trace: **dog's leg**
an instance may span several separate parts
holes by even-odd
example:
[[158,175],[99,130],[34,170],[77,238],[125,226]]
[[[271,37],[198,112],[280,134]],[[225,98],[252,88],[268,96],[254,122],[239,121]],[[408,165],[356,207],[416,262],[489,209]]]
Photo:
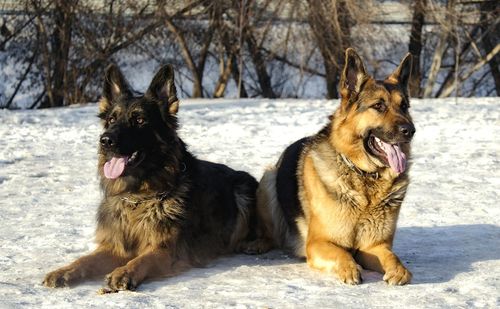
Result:
[[140,283],[146,278],[172,276],[177,274],[190,268],[189,264],[175,259],[167,248],[156,248],[148,251],[131,260],[125,265],[117,268],[105,277],[107,284],[112,291],[129,290],[135,290]]
[[360,250],[356,255],[356,259],[364,268],[377,271],[384,274],[383,280],[392,285],[403,285],[408,283],[411,281],[412,275],[402,264],[397,256],[393,253],[389,244],[382,244],[368,249]]
[[68,286],[83,279],[90,278],[105,274],[113,269],[126,263],[128,259],[114,255],[111,250],[104,247],[99,247],[93,252],[76,260],[70,264],[47,274],[43,282],[43,285],[54,288]]
[[359,284],[362,280],[360,271],[353,257],[349,252],[327,240],[319,239],[312,240],[308,240],[306,246],[307,262],[310,267],[326,272],[335,273],[342,282],[349,284]]

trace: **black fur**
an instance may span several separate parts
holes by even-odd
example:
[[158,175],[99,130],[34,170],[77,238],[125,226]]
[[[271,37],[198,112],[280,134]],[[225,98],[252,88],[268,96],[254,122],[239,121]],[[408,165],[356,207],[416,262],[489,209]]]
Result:
[[286,148],[277,164],[276,188],[278,201],[288,225],[290,232],[297,234],[298,232],[295,220],[299,217],[304,216],[303,210],[300,204],[298,194],[298,183],[297,172],[299,159],[303,150],[310,140],[310,137],[306,137],[295,142]]
[[200,160],[191,154],[177,134],[177,114],[179,102],[176,93],[172,66],[165,66],[159,70],[145,94],[138,94],[132,90],[118,68],[112,65],[106,72],[103,95],[99,108],[104,131],[100,139],[98,171],[101,177],[101,187],[104,195],[97,213],[96,250],[66,266],[47,274],[43,284],[50,287],[67,286],[87,278],[108,273],[106,282],[111,291],[135,289],[144,279],[161,276],[171,276],[194,266],[202,266],[217,256],[242,250],[255,228],[257,181],[248,173],[234,170],[224,165]]
[[[200,252],[215,255],[221,254],[227,247],[233,234],[240,209],[235,194],[245,198],[250,223],[254,221],[255,214],[254,207],[257,181],[247,173],[234,170],[224,165],[199,160],[189,153],[183,141],[178,137],[176,130],[178,125],[176,116],[177,108],[173,113],[170,107],[174,104],[178,104],[173,78],[173,72],[170,67],[164,67],[157,73],[145,95],[131,95],[135,92],[130,90],[126,81],[116,68],[111,69],[107,81],[115,84],[104,88],[108,103],[99,116],[103,119],[105,130],[102,136],[111,138],[115,141],[112,146],[104,144],[99,148],[104,162],[114,156],[128,156],[137,151],[145,158],[136,166],[126,167],[122,176],[117,180],[112,180],[102,177],[102,185],[106,196],[113,197],[117,195],[130,194],[149,199],[152,194],[143,191],[145,187],[153,193],[161,194],[163,199],[181,199],[180,216],[172,218],[167,216],[157,224],[180,227],[179,240],[190,248],[185,250],[190,253],[193,262],[200,264],[201,258],[196,256]],[[108,212],[106,199],[98,214],[98,226],[107,225],[117,214]],[[129,243],[123,238],[125,248],[133,247],[134,243]],[[111,186],[117,181],[122,181],[122,186]],[[137,121],[140,116],[142,124]],[[124,86],[128,89],[118,89]],[[119,97],[112,97],[118,93]]]

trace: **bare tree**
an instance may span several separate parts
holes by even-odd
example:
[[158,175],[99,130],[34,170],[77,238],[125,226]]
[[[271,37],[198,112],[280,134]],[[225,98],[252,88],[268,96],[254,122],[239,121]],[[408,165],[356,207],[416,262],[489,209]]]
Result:
[[307,0],[308,6],[308,21],[316,43],[323,58],[326,80],[327,98],[339,98],[337,86],[339,81],[340,71],[343,64],[343,57],[345,49],[353,44],[350,40],[351,28],[358,23],[367,23],[369,20],[367,12],[371,2],[367,1],[356,2],[345,0]]
[[455,90],[458,85],[466,80],[470,77],[476,72],[480,69],[492,59],[499,54],[500,50],[500,43],[498,43],[485,57],[481,59],[470,68],[463,74],[459,75],[459,77],[454,80],[454,82],[444,89],[439,97],[447,97]]
[[[444,17],[440,21],[441,26],[436,49],[435,47],[432,63],[429,72],[426,85],[423,93],[423,97],[427,98],[431,96],[441,65],[445,52],[449,45],[449,39],[453,31],[452,25],[449,21],[453,19],[455,15],[454,10],[455,0],[448,0],[447,4],[446,9],[443,14]],[[431,3],[433,2],[429,0]]]
[[[488,51],[493,50],[495,46],[495,42],[500,42],[500,1],[485,1],[480,4],[481,16],[481,21],[480,25],[483,37],[482,42],[483,50]],[[491,74],[493,77],[497,96],[500,96],[500,56],[498,54],[492,57],[488,63],[490,68]]]
[[[488,66],[495,85],[495,91],[500,86],[499,65],[499,56],[497,50],[498,34],[500,17],[498,17],[500,12],[498,3],[486,0],[482,1],[475,1],[457,2],[453,0],[449,0],[445,8],[440,8],[437,3],[432,0],[427,0],[432,8],[432,16],[439,26],[438,40],[434,49],[432,63],[429,69],[423,97],[440,97],[466,95],[473,95],[479,90],[484,93],[484,89],[490,83],[484,83],[486,75],[484,73]],[[431,42],[427,48],[432,49]],[[484,82],[478,83],[478,79]]]
[[[223,97],[227,88],[228,82],[232,73],[236,82],[239,86],[239,97],[242,97],[242,90],[244,90],[244,86],[240,80],[241,75],[237,66],[237,59],[240,55],[240,42],[236,40],[235,27],[227,19],[223,18],[223,15],[229,14],[230,7],[226,6],[222,3],[218,3],[219,5],[214,9],[218,25],[217,29],[218,33],[217,55],[219,64],[219,77],[215,86],[213,94],[213,98],[218,98]],[[246,95],[246,90],[244,94]]]
[[185,32],[177,25],[172,17],[167,10],[167,2],[162,0],[158,2],[160,13],[160,18],[163,19],[166,26],[176,38],[187,67],[191,72],[193,80],[193,84],[192,97],[203,97],[203,88],[202,84],[204,69],[208,51],[210,46],[215,29],[214,29],[217,24],[215,16],[214,7],[217,7],[216,0],[211,5],[209,0],[197,1],[197,4],[200,4],[204,6],[209,16],[209,25],[207,30],[203,33],[202,37],[204,38],[200,47],[200,52],[198,56],[198,64],[192,52],[194,49],[190,48],[188,40],[186,39]]
[[[243,29],[243,36],[248,48],[248,50],[256,71],[259,85],[263,96],[269,98],[276,98],[277,96],[274,91],[271,82],[271,77],[269,74],[266,66],[268,61],[262,50],[263,43],[267,33],[272,25],[271,23],[267,23],[266,27],[263,29],[262,33],[263,38],[259,42],[257,41],[255,25],[258,21],[258,16],[262,16],[264,11],[267,9],[271,2],[272,1],[267,0],[262,7],[255,10],[255,17],[253,23],[248,22],[244,25],[240,25]],[[251,9],[252,1],[248,0],[242,3],[246,5],[240,10],[245,13],[242,15],[248,18],[251,14]],[[283,1],[279,1],[274,13],[280,8]]]
[[69,59],[69,51],[71,47],[73,27],[75,16],[75,11],[79,1],[72,1],[56,0],[54,4],[53,15],[54,29],[50,43],[51,45],[51,54],[50,56],[53,61],[52,65],[51,82],[48,86],[51,90],[46,92],[51,94],[42,102],[41,107],[46,107],[63,106],[66,100],[66,92],[68,88],[67,70]]
[[421,81],[422,77],[420,61],[423,45],[422,34],[422,30],[424,25],[427,0],[414,0],[413,10],[412,25],[411,29],[409,47],[409,52],[413,55],[412,70],[411,78],[409,83],[410,91],[411,96],[417,97],[421,97]]
[[[0,107],[17,108],[19,99],[25,107],[50,107],[97,100],[100,90],[102,71],[110,61],[124,63],[146,61],[173,63],[178,71],[181,93],[194,97],[222,97],[236,88],[239,97],[264,97],[301,96],[312,88],[306,86],[310,80],[324,80],[327,98],[339,97],[337,87],[345,49],[353,45],[367,56],[367,63],[382,71],[401,50],[394,45],[402,42],[400,38],[384,38],[383,30],[372,36],[374,29],[383,29],[391,15],[375,15],[377,1],[371,0],[191,0],[187,2],[171,0],[137,1],[21,0],[26,9],[0,19],[0,48],[8,57],[0,57],[0,64],[9,63],[9,57],[15,59],[19,71],[6,83],[0,84]],[[500,10],[498,1],[414,0],[412,21],[395,21],[412,26],[408,48],[414,56],[412,80],[410,84],[412,96],[489,95],[493,93],[500,94],[500,56],[498,52]],[[371,49],[373,42],[381,42],[380,48]]]

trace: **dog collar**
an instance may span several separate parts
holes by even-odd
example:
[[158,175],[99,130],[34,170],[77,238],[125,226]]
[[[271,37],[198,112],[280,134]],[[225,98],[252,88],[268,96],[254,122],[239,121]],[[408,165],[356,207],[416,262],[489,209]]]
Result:
[[[140,204],[144,202],[149,201],[155,200],[159,202],[162,202],[166,200],[171,197],[173,189],[167,191],[165,191],[148,196],[146,198],[136,199],[135,199],[130,196],[125,196],[120,198],[122,201],[127,203],[131,205],[134,209]],[[187,168],[186,164],[183,162],[181,162],[180,167],[180,172],[182,173],[186,172]]]
[[341,154],[341,156],[344,162],[351,170],[355,172],[359,175],[365,177],[370,177],[375,179],[376,181],[380,176],[378,172],[372,172],[372,173],[364,171],[359,168],[350,160],[343,154]]
[[130,197],[121,197],[121,200],[130,204],[131,206],[135,208],[136,207],[140,204],[147,201],[155,200],[159,202],[161,202],[165,200],[169,197],[171,192],[169,191],[164,191],[148,197],[140,199],[134,199]]

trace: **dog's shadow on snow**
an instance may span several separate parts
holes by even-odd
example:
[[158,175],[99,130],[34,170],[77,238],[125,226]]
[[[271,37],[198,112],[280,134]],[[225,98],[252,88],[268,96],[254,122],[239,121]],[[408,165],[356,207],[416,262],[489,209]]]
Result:
[[[305,259],[296,258],[279,250],[273,250],[267,253],[259,255],[252,255],[240,254],[224,256],[216,259],[205,267],[201,268],[192,268],[186,272],[173,277],[148,280],[138,288],[150,291],[161,289],[173,284],[199,280],[203,281],[209,278],[214,278],[221,275],[224,276],[229,272],[234,272],[235,277],[240,275],[238,269],[242,269],[244,276],[248,276],[254,268],[259,268],[261,273],[263,268],[271,266],[278,266],[293,267],[293,264],[303,263],[305,267]],[[239,279],[229,277],[228,280]]]
[[[394,246],[394,250],[401,260],[413,274],[412,284],[442,283],[449,281],[459,274],[474,271],[473,265],[478,262],[500,259],[500,227],[488,224],[477,224],[475,225],[459,225],[436,227],[402,227],[397,229]],[[194,268],[185,273],[174,277],[145,282],[146,287],[141,288],[148,290],[154,290],[163,288],[168,285],[193,280],[202,280],[233,271],[240,267],[290,266],[296,268],[292,264],[302,263],[306,268],[304,260],[291,257],[278,250],[275,250],[263,255],[238,255],[224,257],[216,260],[205,268]],[[363,271],[364,283],[380,282],[383,275],[370,271]]]
[[447,282],[462,273],[466,273],[474,270],[474,264],[480,262],[500,259],[500,227],[489,224],[475,224],[471,225],[458,225],[435,227],[402,227],[397,230],[394,246],[394,251],[413,274],[412,284],[437,283]]

